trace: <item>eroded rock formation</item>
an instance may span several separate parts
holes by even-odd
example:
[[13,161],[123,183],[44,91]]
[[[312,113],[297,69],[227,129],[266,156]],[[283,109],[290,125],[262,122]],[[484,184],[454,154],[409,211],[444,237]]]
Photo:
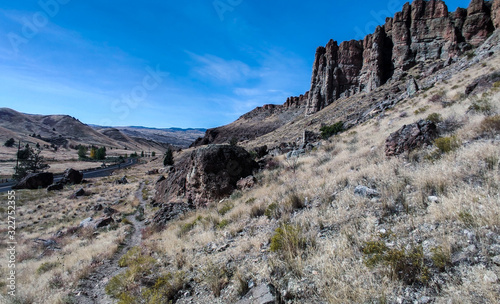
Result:
[[406,3],[401,12],[397,12],[393,18],[387,18],[384,25],[376,28],[375,32],[365,37],[363,41],[347,41],[339,44],[331,39],[326,46],[317,49],[313,68],[310,93],[308,98],[306,114],[312,114],[331,104],[336,100],[362,91],[369,92],[382,85],[395,74],[400,74],[418,64],[430,60],[445,60],[455,57],[471,47],[475,47],[483,43],[492,32],[500,23],[499,11],[500,7],[500,0],[496,0],[492,3],[481,0],[472,0],[467,10],[458,8],[455,13],[450,13],[445,3],[440,0],[415,0],[412,4]]

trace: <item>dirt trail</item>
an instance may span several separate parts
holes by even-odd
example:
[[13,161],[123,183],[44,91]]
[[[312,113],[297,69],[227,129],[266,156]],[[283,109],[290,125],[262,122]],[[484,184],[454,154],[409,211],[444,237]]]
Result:
[[[135,217],[136,214],[131,214],[127,218],[132,224],[132,233],[126,238],[125,243],[113,256],[110,260],[106,260],[91,274],[86,278],[81,280],[78,287],[78,294],[76,297],[77,303],[86,304],[110,304],[117,301],[108,296],[105,292],[105,287],[111,278],[123,272],[125,269],[118,266],[119,259],[131,248],[140,244],[141,240],[141,231],[145,226],[144,221],[138,221]],[[145,208],[145,202],[142,197],[142,189],[144,188],[144,184],[142,182],[136,193],[136,197],[139,199],[141,207]]]

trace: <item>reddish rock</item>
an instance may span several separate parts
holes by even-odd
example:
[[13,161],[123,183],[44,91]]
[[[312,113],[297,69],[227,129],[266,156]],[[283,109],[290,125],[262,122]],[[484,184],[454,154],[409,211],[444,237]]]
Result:
[[500,27],[500,0],[494,0],[492,4],[491,15],[493,16],[491,16],[493,23],[493,24],[496,29]]
[[463,36],[467,42],[474,46],[478,46],[487,39],[488,35],[493,31],[493,25],[486,5],[483,0],[472,0],[467,10],[467,18],[464,24],[462,32]]
[[421,120],[409,125],[405,125],[400,129],[389,136],[386,140],[386,145],[385,152],[386,156],[394,156],[402,154],[424,146],[432,144],[432,141],[438,136],[437,127],[433,122]]
[[256,180],[254,176],[248,176],[248,177],[240,179],[237,183],[237,188],[240,190],[244,190],[253,188],[255,186]]

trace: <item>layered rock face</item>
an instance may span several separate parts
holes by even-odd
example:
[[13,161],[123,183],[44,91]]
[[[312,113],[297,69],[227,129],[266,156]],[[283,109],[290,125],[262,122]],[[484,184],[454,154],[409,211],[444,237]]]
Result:
[[188,202],[192,202],[196,206],[204,206],[212,201],[216,201],[229,195],[237,188],[237,182],[242,178],[252,175],[254,169],[258,169],[258,164],[252,160],[251,155],[241,147],[225,145],[210,145],[195,150],[189,155],[175,164],[175,170],[164,180],[160,181],[157,185],[157,194],[155,200],[159,202],[169,203],[178,199],[187,199]]
[[319,47],[316,52],[311,81],[311,87],[306,109],[306,114],[312,114],[331,104],[336,100],[362,91],[369,92],[382,85],[395,74],[399,74],[422,62],[429,60],[446,60],[456,56],[472,46],[476,47],[485,41],[495,28],[499,27],[500,19],[500,0],[496,0],[492,3],[481,0],[472,0],[467,10],[459,8],[455,13],[450,13],[445,3],[440,0],[415,0],[412,4],[406,3],[401,12],[397,12],[393,18],[387,18],[385,25],[378,27],[373,34],[367,35],[363,41],[347,41],[339,44],[331,39],[325,47]]

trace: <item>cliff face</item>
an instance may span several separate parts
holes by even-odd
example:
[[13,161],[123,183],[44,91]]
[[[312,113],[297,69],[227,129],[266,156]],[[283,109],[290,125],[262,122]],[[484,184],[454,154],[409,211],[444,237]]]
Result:
[[367,35],[363,41],[347,41],[339,44],[331,39],[326,46],[317,48],[313,69],[310,92],[306,108],[306,114],[312,114],[322,109],[340,98],[349,96],[362,91],[369,92],[382,85],[395,74],[401,73],[422,62],[429,60],[445,60],[455,57],[471,47],[475,47],[484,42],[494,29],[499,27],[500,19],[500,0],[496,0],[492,3],[481,0],[472,0],[467,10],[459,8],[455,13],[450,13],[445,3],[440,0],[415,0],[412,4],[406,3],[401,12],[397,12],[393,18],[387,18],[385,25],[378,27],[373,34]]

